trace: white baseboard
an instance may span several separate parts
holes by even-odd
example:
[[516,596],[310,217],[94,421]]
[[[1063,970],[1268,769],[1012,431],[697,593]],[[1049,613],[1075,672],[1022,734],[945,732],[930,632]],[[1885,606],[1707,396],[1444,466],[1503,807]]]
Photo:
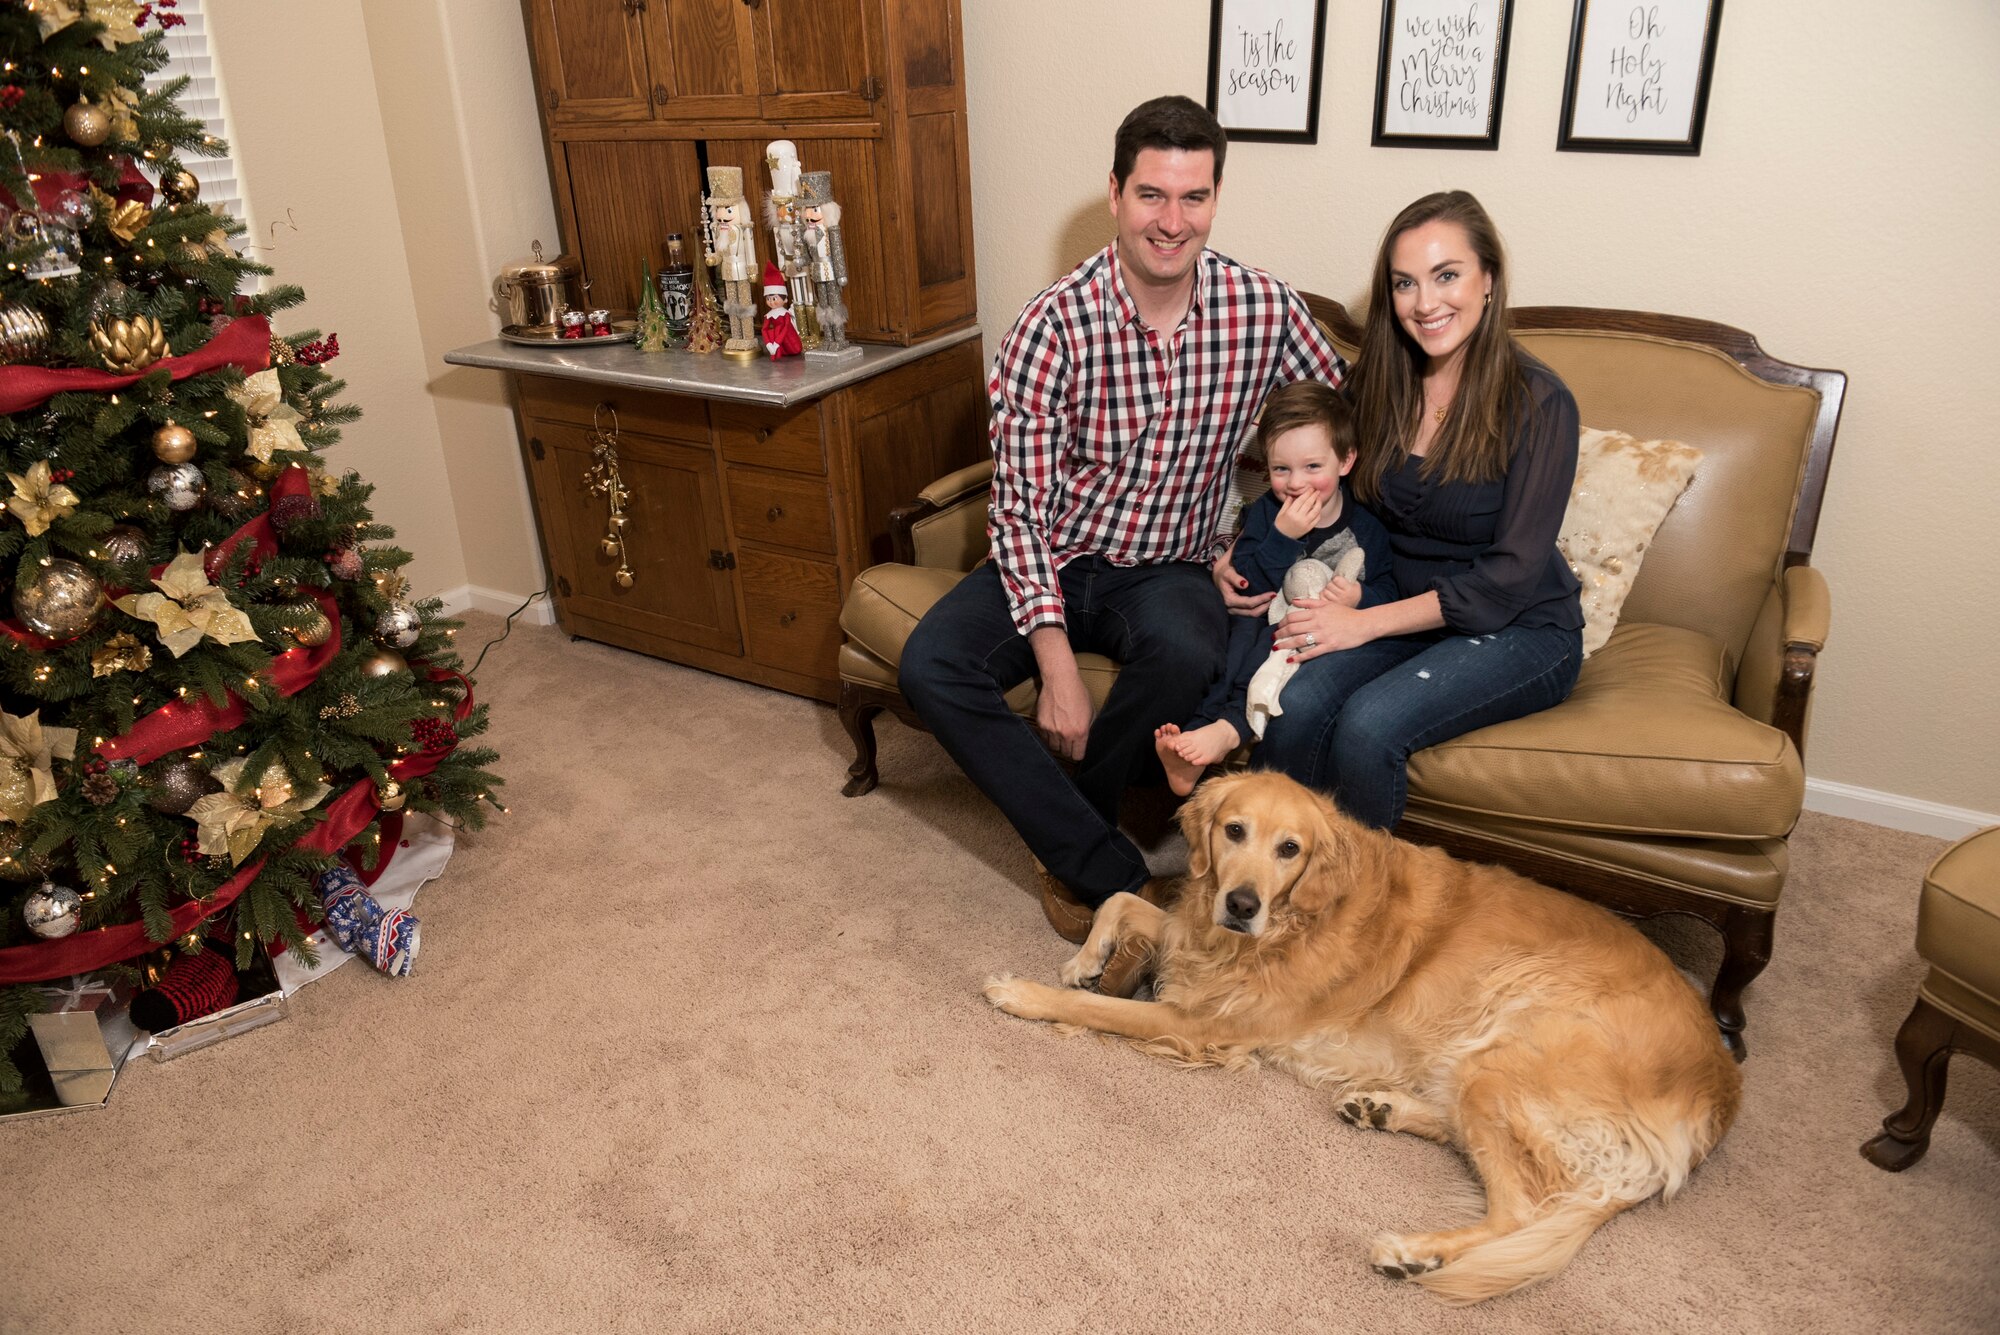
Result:
[[1834,782],[1808,778],[1804,805],[1808,810],[1930,836],[1956,840],[1985,828],[2000,825],[2000,815],[1972,810]]
[[[505,617],[519,608],[528,595],[467,584],[436,594],[443,601],[445,614],[454,615],[470,609]],[[555,620],[551,599],[540,597],[519,614],[518,621],[525,625],[553,625]]]

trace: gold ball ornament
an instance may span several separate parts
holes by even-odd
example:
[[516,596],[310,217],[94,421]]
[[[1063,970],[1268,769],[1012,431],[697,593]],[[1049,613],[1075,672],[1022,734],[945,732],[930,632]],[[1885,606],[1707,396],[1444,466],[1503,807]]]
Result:
[[102,581],[82,565],[64,558],[49,561],[30,581],[15,588],[13,608],[24,624],[35,633],[57,641],[70,640],[89,631],[105,604]]
[[362,676],[373,679],[384,679],[409,671],[407,661],[392,648],[380,647],[364,658],[359,665]]
[[167,173],[160,179],[159,188],[170,203],[177,205],[187,205],[200,197],[200,180],[191,172],[182,168]]
[[394,780],[387,780],[377,786],[377,794],[382,809],[386,812],[395,812],[403,809],[407,801],[407,793],[401,784]]
[[38,310],[13,301],[0,302],[0,366],[39,361],[46,353],[50,332],[45,319]]
[[333,628],[331,621],[317,602],[296,604],[289,612],[286,621],[289,634],[302,646],[315,647],[324,644],[332,638]]
[[65,111],[63,120],[65,132],[74,142],[83,147],[96,147],[104,143],[109,136],[111,128],[110,118],[104,111],[82,100]]
[[154,432],[151,441],[152,452],[159,461],[170,465],[184,463],[193,459],[198,444],[194,435],[188,428],[170,420]]
[[164,328],[150,316],[137,315],[92,323],[88,341],[110,371],[122,374],[136,373],[160,360],[168,352]]

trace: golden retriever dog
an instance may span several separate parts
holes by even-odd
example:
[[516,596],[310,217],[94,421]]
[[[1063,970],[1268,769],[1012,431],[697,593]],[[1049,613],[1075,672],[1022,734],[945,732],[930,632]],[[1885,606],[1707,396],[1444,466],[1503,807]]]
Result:
[[[1468,863],[1354,823],[1326,799],[1281,775],[1252,773],[1214,779],[1199,787],[1179,816],[1189,847],[1189,876],[1171,912],[1124,893],[1098,910],[1090,936],[1061,973],[1067,989],[1002,975],[986,984],[987,999],[1012,1015],[1118,1034],[1191,1064],[1268,1060],[1334,1092],[1337,1115],[1357,1127],[1420,1135],[1462,1148],[1485,1187],[1486,1217],[1466,1228],[1376,1238],[1369,1260],[1380,1274],[1419,1283],[1444,1302],[1474,1303],[1556,1274],[1603,1221],[1656,1193],[1670,1199],[1729,1128],[1739,1105],[1740,1075],[1699,995],[1656,947],[1611,913],[1502,869]],[[1087,992],[1121,942],[1156,952],[1155,1001]]]

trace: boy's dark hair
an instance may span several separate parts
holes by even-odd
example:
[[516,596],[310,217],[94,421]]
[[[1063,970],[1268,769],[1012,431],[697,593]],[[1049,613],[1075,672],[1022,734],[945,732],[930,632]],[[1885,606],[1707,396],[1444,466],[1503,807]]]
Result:
[[1129,112],[1116,133],[1112,175],[1121,192],[1141,149],[1212,150],[1215,185],[1221,182],[1228,137],[1216,118],[1201,104],[1178,94],[1151,99]]
[[1329,385],[1314,380],[1301,380],[1281,386],[1268,395],[1261,413],[1258,450],[1260,462],[1268,463],[1269,443],[1285,432],[1313,424],[1324,426],[1330,438],[1335,459],[1344,461],[1354,454],[1357,448],[1351,407],[1346,397]]

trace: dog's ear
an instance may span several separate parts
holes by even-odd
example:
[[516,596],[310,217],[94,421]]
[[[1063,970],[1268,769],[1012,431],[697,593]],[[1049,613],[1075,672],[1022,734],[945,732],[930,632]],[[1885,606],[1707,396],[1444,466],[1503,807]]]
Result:
[[1227,789],[1234,780],[1230,777],[1222,777],[1203,782],[1183,804],[1178,813],[1178,820],[1189,850],[1188,868],[1190,876],[1200,878],[1208,875],[1212,864],[1210,843],[1214,818]]
[[1314,790],[1312,797],[1317,813],[1313,846],[1308,864],[1291,891],[1290,902],[1295,911],[1306,916],[1315,916],[1326,911],[1338,900],[1341,885],[1353,874],[1352,857],[1351,818],[1340,812],[1331,798]]

